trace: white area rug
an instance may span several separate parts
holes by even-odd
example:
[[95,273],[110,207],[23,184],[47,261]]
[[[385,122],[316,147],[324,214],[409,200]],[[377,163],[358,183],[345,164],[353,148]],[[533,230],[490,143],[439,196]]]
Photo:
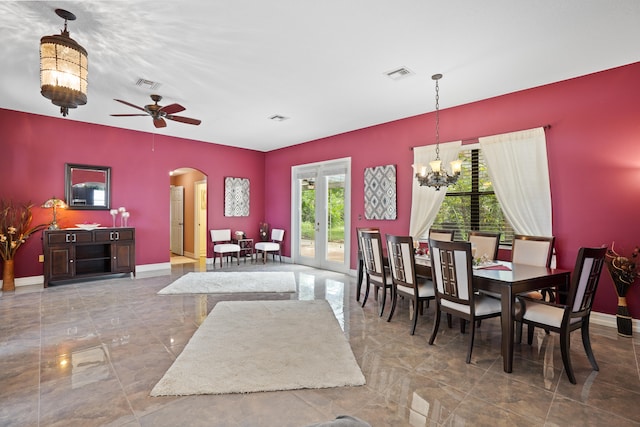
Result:
[[189,272],[158,292],[159,295],[176,294],[226,293],[265,293],[269,292],[282,293],[296,291],[296,280],[293,272]]
[[151,396],[237,393],[364,385],[365,379],[349,345],[328,302],[324,300],[299,301],[295,300],[279,301],[243,301],[219,302],[201,325],[173,364],[151,392]]

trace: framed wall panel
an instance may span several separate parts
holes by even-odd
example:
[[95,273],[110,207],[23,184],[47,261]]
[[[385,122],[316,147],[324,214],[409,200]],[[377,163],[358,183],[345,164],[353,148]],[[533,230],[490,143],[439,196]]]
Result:
[[243,216],[249,216],[250,208],[250,184],[249,179],[243,178],[225,177],[225,208],[224,215],[228,217]]
[[370,168],[365,168],[364,185],[365,219],[395,220],[397,215],[396,175],[396,165],[387,165]]

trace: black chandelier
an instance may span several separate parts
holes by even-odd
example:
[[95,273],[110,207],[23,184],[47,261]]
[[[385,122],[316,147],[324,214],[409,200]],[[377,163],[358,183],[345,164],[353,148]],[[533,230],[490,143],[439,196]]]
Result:
[[439,155],[439,86],[438,81],[442,78],[442,74],[436,74],[431,77],[436,82],[435,86],[436,114],[436,159],[428,163],[432,171],[427,172],[427,167],[420,164],[414,165],[415,172],[415,176],[418,181],[420,186],[434,187],[436,191],[440,191],[440,187],[446,187],[456,183],[461,173],[461,160],[455,160],[451,162],[451,168],[452,172],[450,175],[441,165],[441,161]]

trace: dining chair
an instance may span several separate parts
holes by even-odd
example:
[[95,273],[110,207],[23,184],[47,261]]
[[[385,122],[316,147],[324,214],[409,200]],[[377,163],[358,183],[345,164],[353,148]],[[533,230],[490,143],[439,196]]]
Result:
[[222,257],[228,257],[232,254],[237,254],[238,264],[239,265],[240,246],[237,244],[231,243],[231,229],[213,229],[209,231],[213,245],[213,254],[214,256],[213,265],[215,269],[215,259],[218,254],[220,258],[220,266],[222,269]]
[[277,253],[279,257],[279,261],[282,262],[282,258],[281,254],[282,250],[282,243],[284,236],[284,230],[274,228],[271,232],[271,241],[263,242],[259,242],[255,244],[254,248],[257,260],[259,251],[262,253],[263,264],[266,263],[268,253],[272,253],[272,256],[275,262],[275,254]]
[[431,239],[441,241],[453,241],[454,235],[454,231],[452,230],[448,230],[430,229],[429,232],[429,239]]
[[445,242],[429,239],[429,246],[431,250],[432,277],[435,285],[436,315],[432,333],[428,344],[433,345],[438,332],[442,312],[461,318],[461,331],[464,332],[464,325],[467,321],[470,325],[468,349],[466,363],[470,363],[475,333],[476,321],[488,318],[501,316],[501,301],[474,291],[473,282],[471,244],[467,242]]
[[489,261],[493,261],[497,259],[501,233],[492,232],[470,231],[468,239],[472,246],[472,253],[475,248],[475,253],[474,257],[482,259],[484,257]]
[[571,383],[576,384],[576,381],[570,358],[570,333],[575,330],[581,329],[583,345],[587,356],[594,370],[598,372],[599,368],[592,351],[589,334],[589,323],[592,306],[604,262],[606,247],[598,248],[583,248],[579,250],[574,269],[572,273],[566,304],[557,304],[535,299],[521,298],[521,310],[516,315],[519,321],[528,325],[528,345],[532,344],[535,327],[541,327],[548,331],[557,332],[560,336],[560,345],[564,369]]
[[357,280],[356,301],[360,301],[362,281],[363,281],[365,272],[364,269],[364,260],[362,252],[362,232],[365,231],[379,232],[379,228],[375,227],[361,227],[356,229],[357,237],[358,259],[357,276]]
[[398,294],[411,301],[413,312],[413,322],[410,334],[414,335],[417,324],[418,315],[423,313],[423,302],[435,299],[435,294],[433,282],[427,278],[417,277],[416,273],[413,240],[411,236],[397,236],[386,234],[389,265],[392,282],[392,303],[389,315],[387,321],[392,319],[397,303]]
[[[555,237],[535,236],[516,234],[513,239],[512,245],[511,260],[513,263],[537,266],[550,267],[554,248]],[[555,294],[552,289],[545,289],[538,291],[534,291],[524,294],[530,298],[555,300]]]
[[364,266],[366,274],[366,284],[365,295],[361,306],[364,307],[367,301],[371,285],[373,283],[376,300],[378,296],[378,290],[382,290],[382,299],[380,305],[379,316],[382,316],[386,301],[387,290],[391,291],[392,287],[392,281],[388,270],[385,266],[381,235],[379,231],[362,231],[362,249],[364,261]]

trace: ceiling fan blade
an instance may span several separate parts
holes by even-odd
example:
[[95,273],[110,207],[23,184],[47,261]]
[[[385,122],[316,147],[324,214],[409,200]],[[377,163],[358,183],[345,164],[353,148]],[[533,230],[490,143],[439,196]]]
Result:
[[133,104],[126,101],[121,100],[117,99],[114,99],[114,100],[129,106],[146,112],[147,111],[143,108]]
[[111,116],[120,117],[140,116],[146,116],[149,114],[111,114]]
[[167,114],[172,114],[183,111],[186,109],[184,107],[176,103],[175,103],[163,107],[159,110],[166,113]]
[[167,115],[166,118],[170,120],[171,120],[188,124],[197,125],[198,125],[202,122],[200,121],[202,120],[185,117],[179,116]]
[[154,118],[153,121],[154,126],[157,128],[161,128],[166,127],[166,123],[164,119],[162,118]]

